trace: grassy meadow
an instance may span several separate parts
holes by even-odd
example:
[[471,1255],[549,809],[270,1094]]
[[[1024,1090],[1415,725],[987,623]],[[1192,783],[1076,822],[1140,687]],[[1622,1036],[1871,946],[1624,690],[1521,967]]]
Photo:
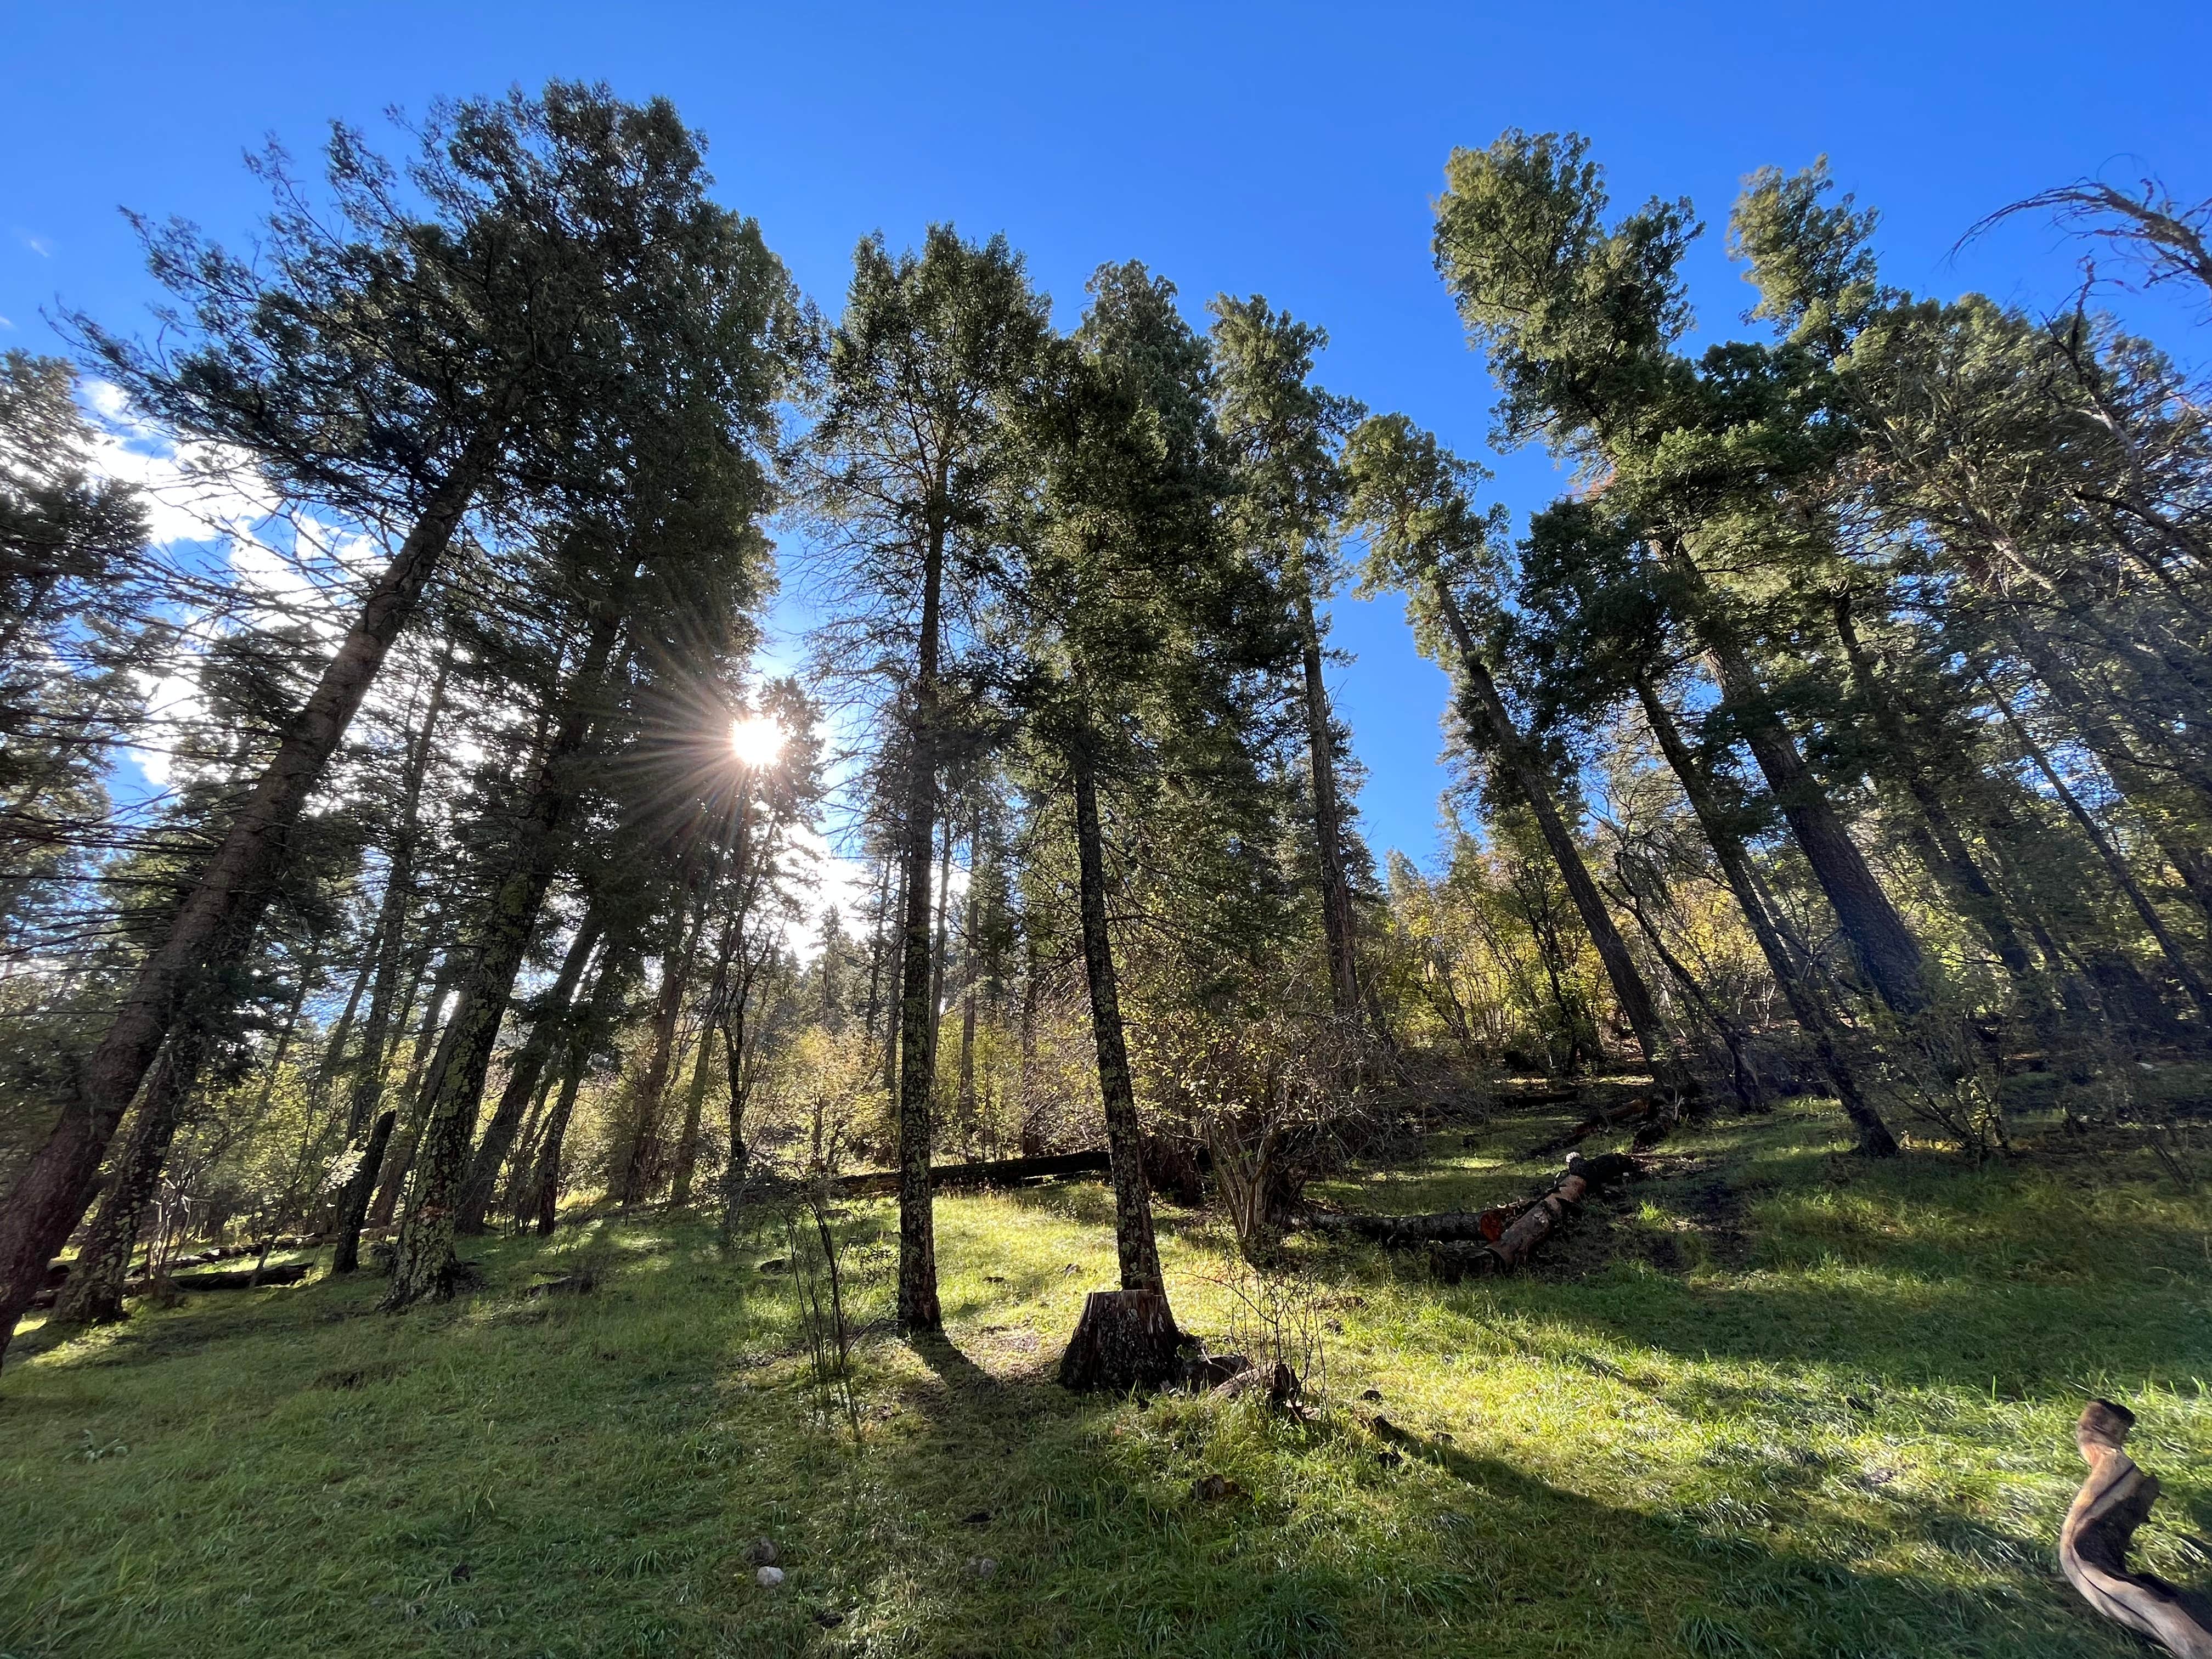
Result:
[[[194,1297],[74,1340],[28,1329],[0,1379],[0,1655],[1271,1655],[2122,1656],[2145,1650],[2081,1605],[2056,1571],[2055,1535],[2081,1471],[2069,1430],[2088,1395],[2119,1399],[2142,1419],[2130,1449],[2166,1486],[2138,1559],[2175,1579],[2212,1579],[2212,1209],[2118,1146],[2024,1128],[2020,1157],[1978,1168],[1927,1149],[1885,1166],[1845,1156],[1838,1119],[1809,1103],[1683,1130],[1650,1158],[1651,1175],[1590,1206],[1523,1276],[1443,1287],[1413,1257],[1300,1237],[1284,1294],[1320,1340],[1327,1384],[1310,1421],[1281,1422],[1248,1401],[1076,1399],[1050,1380],[1084,1293],[1112,1279],[1109,1198],[1091,1182],[939,1202],[946,1341],[910,1347],[890,1331],[890,1207],[854,1206],[843,1256],[857,1322],[859,1423],[821,1413],[790,1274],[760,1270],[790,1248],[771,1226],[725,1258],[703,1220],[674,1214],[565,1226],[553,1239],[487,1242],[476,1294],[395,1318],[374,1312],[376,1279]],[[1556,1167],[1567,1109],[1434,1133],[1407,1159],[1326,1188],[1337,1204],[1389,1210],[1481,1205],[1523,1192]],[[1251,1291],[1217,1221],[1164,1207],[1162,1246],[1182,1322],[1224,1346]],[[760,1589],[748,1547],[773,1540],[787,1580]],[[532,1296],[531,1286],[587,1267],[594,1289]]]

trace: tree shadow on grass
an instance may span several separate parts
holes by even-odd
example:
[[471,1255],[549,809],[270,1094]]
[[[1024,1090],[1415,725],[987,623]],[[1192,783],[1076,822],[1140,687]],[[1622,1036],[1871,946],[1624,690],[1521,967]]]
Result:
[[867,1490],[902,1495],[896,1527],[853,1545],[838,1570],[855,1641],[923,1654],[1161,1652],[1193,1655],[1532,1652],[1598,1655],[1975,1656],[1983,1659],[2086,1659],[2130,1651],[1993,1528],[1944,1541],[1983,1549],[1987,1594],[1905,1572],[1860,1571],[1694,1511],[1653,1513],[1571,1491],[1497,1458],[1467,1455],[1447,1442],[1334,1421],[1289,1425],[1248,1408],[1167,1395],[1145,1402],[1078,1398],[1038,1381],[995,1384],[952,1342],[914,1345],[941,1386],[915,1398],[916,1421],[872,1443],[852,1472]]

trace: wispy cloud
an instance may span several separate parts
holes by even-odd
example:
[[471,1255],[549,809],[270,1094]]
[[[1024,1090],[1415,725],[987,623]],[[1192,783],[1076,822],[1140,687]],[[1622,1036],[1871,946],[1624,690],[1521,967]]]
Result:
[[0,329],[11,331],[15,327],[11,319],[3,315],[0,315]]
[[49,238],[19,229],[17,234],[21,242],[41,258],[51,258],[52,252],[52,245]]

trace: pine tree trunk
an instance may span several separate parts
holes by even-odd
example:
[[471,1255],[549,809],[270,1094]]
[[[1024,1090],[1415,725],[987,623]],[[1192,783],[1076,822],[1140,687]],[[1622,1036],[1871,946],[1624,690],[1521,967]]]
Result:
[[404,1123],[386,1154],[368,1219],[369,1225],[380,1228],[391,1224],[405,1181],[413,1166],[420,1143],[428,1103],[422,1085],[426,1067],[441,1048],[447,1000],[464,970],[465,960],[458,951],[442,957],[431,983],[430,994],[410,1048],[408,1068],[398,1093]]
[[349,1274],[358,1269],[360,1237],[368,1215],[377,1178],[397,1123],[397,1111],[388,1109],[379,1113],[368,1132],[360,1159],[342,1195],[331,1269],[333,1274]]
[[[524,1197],[534,1170],[547,1109],[559,1078],[550,1060],[541,1071],[539,1083],[523,1128],[519,1133],[506,1169],[506,1176],[497,1203],[500,1212],[519,1225],[523,1215]],[[554,1053],[557,1055],[559,1045],[556,1039]]]
[[1838,635],[1844,646],[1853,682],[1925,823],[1929,866],[1954,904],[1982,928],[2011,978],[2025,987],[2033,984],[2033,966],[2006,906],[1972,856],[1912,743],[1899,709],[1875,672],[1872,660],[1857,632],[1848,591],[1837,594],[1833,608]]
[[1675,1055],[1646,986],[1561,817],[1548,780],[1516,726],[1454,596],[1440,575],[1433,579],[1432,592],[1461,653],[1463,684],[1474,722],[1489,732],[1492,744],[1534,818],[1579,915],[1597,951],[1646,1061],[1660,1083],[1688,1095],[1697,1087]]
[[2157,945],[2182,986],[2207,1023],[2212,1023],[2212,991],[2158,913],[2118,848],[2057,770],[2048,757],[1992,684],[1984,681],[2008,730],[2083,833]]
[[52,1319],[57,1324],[87,1325],[120,1321],[129,1266],[148,1207],[158,1185],[169,1148],[189,1101],[198,1064],[198,1047],[191,1030],[175,1030],[143,1090],[133,1127],[108,1188],[57,1302]]
[[45,1279],[46,1265],[83,1217],[108,1146],[174,1023],[188,1006],[216,993],[228,969],[243,959],[276,887],[295,826],[399,632],[405,626],[505,438],[503,417],[481,429],[435,490],[392,562],[371,588],[357,618],[286,732],[275,755],[133,982],[102,1037],[75,1076],[58,1122],[0,1208],[0,1355]]
[[375,969],[361,1055],[356,1061],[349,1102],[349,1138],[359,1138],[380,1108],[384,1090],[385,1070],[396,1047],[394,1033],[405,1026],[406,1009],[403,1005],[395,1012],[395,1000],[410,1000],[415,984],[406,968],[405,937],[413,884],[414,855],[419,832],[419,808],[454,653],[450,643],[440,657],[419,731],[410,734],[402,781],[400,805],[394,822],[376,931]]
[[981,810],[979,803],[971,816],[969,838],[970,863],[965,896],[963,934],[963,981],[961,1033],[957,1056],[956,1111],[963,1140],[974,1131],[977,1122],[975,1062],[977,1007],[979,888],[977,861],[981,839]]
[[715,953],[714,972],[700,1018],[696,1053],[674,1166],[672,1200],[678,1206],[686,1205],[691,1197],[714,1031],[720,1021],[728,990],[732,951],[741,941],[741,910],[733,910],[727,919]]
[[1709,617],[1702,619],[1708,655],[1729,713],[1741,732],[1869,982],[1888,1007],[1901,1014],[1918,1013],[1930,1003],[1922,951],[1799,754],[1793,737],[1766,702],[1764,690],[1749,662],[1723,625]]
[[1302,586],[1297,607],[1301,635],[1304,698],[1315,808],[1315,829],[1333,1005],[1339,1016],[1356,1016],[1360,1005],[1352,898],[1344,862],[1342,813],[1334,756],[1333,722],[1323,673],[1323,661],[1310,591]]
[[556,734],[537,772],[520,820],[516,860],[495,893],[477,953],[441,1042],[422,1113],[423,1128],[407,1210],[399,1234],[392,1284],[383,1305],[398,1311],[421,1299],[450,1295],[457,1264],[453,1243],[460,1188],[467,1175],[469,1152],[492,1052],[514,985],[558,866],[562,826],[575,793],[566,774],[592,728],[598,692],[606,678],[622,623],[611,606],[595,620],[582,663],[566,690]]
[[1058,1379],[1064,1388],[1080,1392],[1125,1393],[1134,1388],[1157,1388],[1177,1374],[1182,1338],[1164,1293],[1152,1289],[1126,1289],[1117,1291],[1092,1291],[1087,1295],[1079,1323],[1062,1357]]
[[555,1229],[561,1184],[560,1170],[566,1133],[593,1048],[611,1023],[623,971],[612,945],[605,954],[584,1018],[571,1035],[559,1096],[542,1138],[536,1168],[521,1212],[534,1216],[538,1235],[549,1237]]
[[615,1185],[617,1201],[626,1206],[644,1201],[656,1187],[661,1165],[662,1115],[676,1033],[684,995],[689,987],[699,936],[706,921],[703,900],[695,908],[689,880],[684,884],[675,926],[662,958],[662,977],[657,997],[647,1066],[637,1080],[631,1105],[632,1129]]
[[1836,1044],[1833,1021],[1814,989],[1805,982],[1760,893],[1740,837],[1712,795],[1708,781],[1681,737],[1672,716],[1647,678],[1639,678],[1635,686],[1649,726],[1684,791],[1722,868],[1723,873],[1799,1026],[1806,1032],[1846,1115],[1859,1133],[1861,1151],[1871,1156],[1891,1156],[1899,1151],[1897,1141]]
[[932,862],[936,827],[938,685],[945,526],[933,522],[927,544],[906,795],[901,828],[905,902],[902,941],[897,1123],[900,1179],[900,1249],[897,1287],[897,1320],[902,1331],[910,1335],[939,1332],[943,1328],[936,1273],[931,1176],[935,1011],[930,1005],[933,978],[930,931]]
[[1092,1025],[1115,1192],[1116,1244],[1122,1290],[1164,1293],[1143,1157],[1142,1137],[1126,1047],[1109,925],[1102,832],[1091,760],[1079,738],[1069,757],[1074,788],[1083,942],[1092,1015]]
[[497,1105],[477,1147],[461,1197],[456,1221],[456,1233],[471,1237],[485,1231],[484,1219],[526,1109],[538,1092],[538,1083],[566,1020],[589,957],[604,930],[597,915],[587,915],[568,949],[552,987],[547,992],[528,1039],[514,1060]]

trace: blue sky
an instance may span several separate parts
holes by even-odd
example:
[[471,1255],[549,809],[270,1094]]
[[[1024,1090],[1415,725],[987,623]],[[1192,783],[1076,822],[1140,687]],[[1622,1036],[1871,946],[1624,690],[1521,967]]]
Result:
[[[1215,291],[1260,292],[1330,331],[1322,379],[1378,409],[1401,409],[1498,471],[1495,491],[1522,516],[1559,483],[1542,457],[1487,455],[1489,387],[1430,264],[1428,204],[1452,145],[1486,143],[1508,125],[1586,132],[1621,202],[1689,194],[1713,227],[1689,269],[1704,331],[1729,332],[1748,295],[1723,256],[1719,228],[1741,174],[1770,161],[1793,168],[1827,152],[1839,180],[1884,214],[1881,246],[1889,280],[1946,296],[1973,287],[2039,308],[2063,302],[2075,252],[2045,228],[2019,223],[1954,256],[1958,235],[1984,213],[2037,189],[2092,173],[2124,180],[2153,170],[2184,195],[2212,195],[2212,107],[2201,73],[2212,52],[2212,7],[2190,3],[1668,6],[1645,4],[1265,6],[579,4],[7,4],[0,26],[0,346],[57,349],[40,314],[61,302],[129,325],[152,295],[118,206],[191,217],[225,240],[246,240],[263,201],[238,159],[269,133],[307,153],[332,117],[374,126],[385,108],[565,76],[605,79],[627,96],[666,94],[708,138],[720,198],[754,216],[807,291],[834,311],[854,240],[876,228],[902,242],[934,218],[1011,236],[1072,322],[1086,273],[1102,260],[1139,257],[1179,284],[1194,316]],[[1338,604],[1334,641],[1356,658],[1333,678],[1369,778],[1361,803],[1370,841],[1426,857],[1434,849],[1442,675],[1417,659],[1395,604]],[[2179,316],[2152,304],[2132,313],[2145,330],[2200,360]]]

